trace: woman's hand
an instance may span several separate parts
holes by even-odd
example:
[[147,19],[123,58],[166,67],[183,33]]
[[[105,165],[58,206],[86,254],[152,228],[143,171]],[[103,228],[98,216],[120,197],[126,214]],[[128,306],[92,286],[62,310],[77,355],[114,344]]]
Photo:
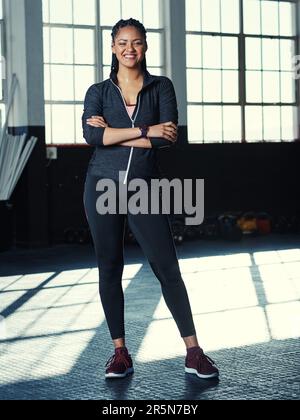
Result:
[[177,125],[171,121],[169,122],[163,123],[156,125],[150,126],[147,135],[149,137],[161,137],[171,141],[174,142],[177,140]]
[[107,124],[102,116],[92,116],[92,117],[87,119],[86,121],[88,125],[90,125],[94,127],[108,127],[108,124]]

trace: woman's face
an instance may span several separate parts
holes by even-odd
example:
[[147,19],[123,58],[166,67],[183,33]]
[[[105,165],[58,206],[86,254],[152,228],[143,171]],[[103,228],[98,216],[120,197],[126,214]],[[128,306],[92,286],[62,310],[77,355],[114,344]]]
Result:
[[115,36],[115,41],[112,45],[112,52],[115,53],[120,65],[122,65],[128,68],[133,68],[139,66],[142,61],[147,50],[147,44],[141,33],[133,26],[127,26],[119,30],[116,37]]

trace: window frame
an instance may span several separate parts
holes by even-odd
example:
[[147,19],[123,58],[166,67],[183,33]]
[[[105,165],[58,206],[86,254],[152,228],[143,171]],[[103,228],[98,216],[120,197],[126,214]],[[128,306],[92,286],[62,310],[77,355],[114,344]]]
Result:
[[[187,106],[219,106],[222,108],[228,106],[239,106],[241,110],[241,139],[238,141],[224,141],[224,132],[222,132],[222,141],[205,141],[203,134],[202,136],[203,140],[195,141],[188,141],[189,144],[213,144],[236,143],[256,143],[261,142],[270,143],[274,142],[278,143],[295,142],[299,139],[300,131],[299,123],[300,121],[300,103],[299,80],[295,80],[295,102],[291,103],[278,102],[274,103],[266,102],[247,102],[246,97],[246,38],[267,39],[286,39],[295,41],[295,54],[299,56],[299,51],[300,47],[299,43],[299,14],[298,10],[299,6],[299,0],[278,0],[276,1],[291,3],[295,4],[296,14],[295,18],[296,32],[294,36],[251,34],[244,33],[244,0],[239,0],[239,7],[240,29],[237,33],[205,31],[191,31],[186,29],[185,34],[187,40],[187,35],[212,36],[226,37],[228,36],[237,38],[238,48],[238,88],[239,96],[237,102],[221,102],[187,101]],[[270,106],[289,106],[297,108],[297,138],[293,140],[266,140],[246,141],[246,106],[259,106],[263,107]],[[202,130],[204,130],[204,121],[202,121]],[[198,67],[201,71],[204,67]],[[188,65],[185,70],[189,70]]]

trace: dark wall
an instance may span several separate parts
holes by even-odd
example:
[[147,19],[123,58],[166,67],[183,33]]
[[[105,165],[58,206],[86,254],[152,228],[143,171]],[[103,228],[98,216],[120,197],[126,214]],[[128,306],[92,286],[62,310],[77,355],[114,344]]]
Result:
[[[294,143],[266,143],[244,144],[207,144],[187,145],[159,151],[160,164],[166,176],[173,178],[203,178],[205,183],[205,215],[230,210],[238,210],[247,211],[252,210],[267,211],[273,214],[294,214],[300,211],[299,180],[300,142]],[[49,216],[49,240],[53,243],[62,241],[64,230],[70,227],[78,228],[87,226],[82,201],[83,189],[87,165],[93,149],[87,145],[82,147],[58,147],[58,159],[52,161],[47,169],[49,200],[48,212]]]
[[[278,214],[289,215],[300,214],[299,174],[300,142],[290,143],[221,144],[202,144],[188,145],[181,143],[171,149],[163,149],[159,151],[159,159],[164,175],[170,178],[197,178],[204,179],[205,187],[205,217],[225,211],[267,211],[274,215]],[[57,147],[58,156],[57,160],[46,161],[45,156],[45,146],[42,141],[34,151],[13,195],[12,201],[8,206],[0,202],[0,252],[12,246],[23,247],[41,246],[63,242],[65,230],[69,228],[79,229],[87,226],[83,205],[83,189],[88,162],[93,152],[93,148],[87,145],[79,146]]]
[[86,172],[89,160],[93,152],[93,148],[89,146],[75,147],[65,147],[61,146],[57,148],[57,160],[50,160],[47,168],[48,190],[48,213],[49,222],[48,227],[49,243],[55,243],[63,241],[64,237],[64,230],[71,228],[78,228],[87,227],[83,204],[83,191]]

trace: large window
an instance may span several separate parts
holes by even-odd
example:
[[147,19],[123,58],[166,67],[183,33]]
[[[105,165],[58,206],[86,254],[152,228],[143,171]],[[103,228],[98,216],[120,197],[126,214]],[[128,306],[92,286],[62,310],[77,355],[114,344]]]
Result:
[[297,103],[296,84],[293,71],[293,57],[296,53],[297,40],[296,35],[296,1],[250,0],[186,0],[187,87],[188,109],[188,136],[190,142],[222,142],[291,141],[297,139]]
[[159,0],[43,0],[44,44],[45,105],[46,123],[46,144],[85,144],[82,134],[81,121],[84,95],[88,87],[93,83],[109,78],[111,59],[111,28],[120,19],[135,18],[142,22],[147,30],[148,50],[146,54],[147,66],[150,72],[154,74],[162,74],[164,66],[162,46],[163,29],[162,31]]

